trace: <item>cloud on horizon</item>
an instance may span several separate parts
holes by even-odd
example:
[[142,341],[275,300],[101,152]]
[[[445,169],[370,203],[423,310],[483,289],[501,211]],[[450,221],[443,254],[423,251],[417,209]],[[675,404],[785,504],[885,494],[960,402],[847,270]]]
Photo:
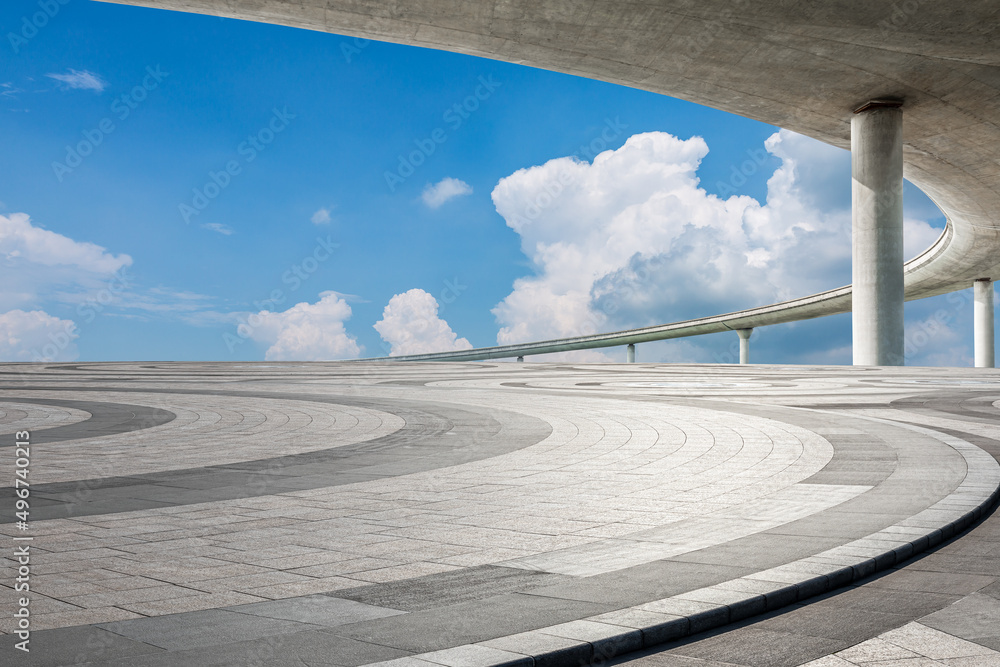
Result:
[[394,356],[471,349],[472,345],[467,339],[458,337],[445,320],[441,319],[438,314],[439,305],[433,295],[421,289],[412,289],[403,293],[394,295],[384,309],[382,319],[375,324],[374,328],[391,348],[389,355]]
[[265,355],[266,361],[313,361],[357,358],[362,350],[355,338],[346,332],[345,323],[351,316],[352,312],[350,307],[340,294],[330,291],[320,293],[320,300],[313,304],[301,302],[282,312],[261,311],[251,316],[248,321],[252,329],[251,338],[269,345]]
[[0,361],[9,362],[52,361],[75,361],[78,357],[78,350],[74,341],[78,336],[75,325],[72,321],[58,318],[40,310],[25,311],[17,309],[0,314]]

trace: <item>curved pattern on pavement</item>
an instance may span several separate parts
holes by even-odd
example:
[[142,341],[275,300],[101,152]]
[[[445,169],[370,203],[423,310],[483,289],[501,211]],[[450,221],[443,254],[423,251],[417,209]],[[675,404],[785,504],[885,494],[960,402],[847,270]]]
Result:
[[[15,433],[23,428],[31,428],[37,431],[41,430],[80,422],[90,418],[91,414],[85,411],[74,408],[53,406],[20,401],[0,400],[0,434],[6,435]],[[0,442],[0,446],[7,444]]]
[[[68,417],[60,421],[67,421],[71,419],[72,423],[55,425],[50,428],[31,426],[35,432],[33,440],[37,443],[51,443],[68,440],[79,440],[97,437],[106,437],[155,427],[168,423],[176,418],[176,413],[157,408],[102,401],[85,401],[64,399],[56,400],[41,398],[33,398],[1,397],[0,402],[11,404],[28,404],[37,410],[44,406],[57,409]],[[71,415],[84,413],[89,416],[83,419],[73,419]],[[12,443],[0,443],[0,446],[12,446]]]
[[[1000,465],[953,429],[959,410],[976,417],[962,428],[1000,437],[1000,428],[988,418],[1000,393],[987,388],[999,373],[927,369],[882,369],[861,373],[834,368],[539,365],[321,365],[190,364],[41,366],[30,369],[30,382],[0,387],[0,395],[58,405],[71,400],[147,406],[178,415],[167,424],[129,433],[45,443],[36,440],[32,455],[33,628],[53,646],[99,637],[126,654],[91,659],[90,664],[245,664],[266,645],[296,655],[337,655],[351,667],[410,655],[446,666],[450,656],[471,655],[483,665],[501,657],[574,655],[603,646],[620,652],[678,637],[806,598],[893,565],[957,532],[988,505],[1000,484]],[[101,460],[107,474],[70,476],[87,459]],[[40,427],[50,418],[37,410]]]

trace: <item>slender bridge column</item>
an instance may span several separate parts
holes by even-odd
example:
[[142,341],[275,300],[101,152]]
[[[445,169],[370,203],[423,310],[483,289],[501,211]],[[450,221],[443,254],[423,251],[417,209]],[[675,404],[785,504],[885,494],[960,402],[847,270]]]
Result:
[[750,364],[750,340],[753,330],[751,327],[746,329],[740,329],[736,330],[740,340],[740,364]]
[[902,109],[899,101],[871,101],[856,110],[851,125],[852,180],[853,326],[853,364],[868,366],[903,366],[904,339],[903,316],[904,293],[903,274],[903,210]]
[[987,277],[974,281],[974,331],[975,367],[993,368],[995,364],[994,353],[994,288],[993,281]]
[[627,363],[635,363],[635,344],[627,344],[627,350],[626,359]]

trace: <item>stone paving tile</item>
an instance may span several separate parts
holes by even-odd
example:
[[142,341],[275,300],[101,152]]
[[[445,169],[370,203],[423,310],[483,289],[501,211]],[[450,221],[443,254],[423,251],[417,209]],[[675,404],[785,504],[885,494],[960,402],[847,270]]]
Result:
[[330,592],[355,587],[365,582],[356,579],[341,577],[327,577],[325,578],[316,578],[309,581],[276,585],[270,585],[257,588],[249,588],[244,591],[247,595],[252,595],[267,599],[279,599]]
[[262,597],[245,593],[231,592],[209,595],[191,595],[158,600],[123,602],[119,603],[119,607],[145,616],[157,616],[214,609],[228,605],[250,603],[261,601]]
[[698,658],[704,658],[754,667],[792,667],[802,664],[803,658],[810,657],[818,651],[832,653],[844,646],[844,642],[831,639],[776,632],[755,628],[746,628],[671,650],[671,655],[675,654]]
[[393,616],[406,613],[397,609],[391,609],[324,595],[311,595],[302,597],[228,607],[227,610],[250,615],[296,621],[329,627],[334,627],[368,620]]
[[[32,667],[65,667],[69,665],[108,664],[115,660],[138,661],[142,656],[165,652],[163,649],[129,639],[96,627],[84,625],[56,630],[37,630],[32,633],[30,657]],[[0,651],[5,656],[12,655],[14,642],[18,640],[12,635],[0,636]]]
[[915,652],[922,656],[936,660],[940,660],[981,655],[1000,655],[990,649],[926,626],[921,623],[910,623],[902,627],[879,636],[882,640],[892,643]]
[[144,615],[132,611],[115,607],[95,607],[97,608],[80,609],[69,611],[62,611],[46,614],[38,614],[32,618],[32,627],[36,630],[45,630],[83,625],[104,623],[114,621],[120,621],[139,618]]
[[181,650],[219,645],[233,642],[314,629],[311,625],[273,618],[265,619],[218,609],[187,613],[100,624],[101,628],[136,641],[140,641],[169,650]]

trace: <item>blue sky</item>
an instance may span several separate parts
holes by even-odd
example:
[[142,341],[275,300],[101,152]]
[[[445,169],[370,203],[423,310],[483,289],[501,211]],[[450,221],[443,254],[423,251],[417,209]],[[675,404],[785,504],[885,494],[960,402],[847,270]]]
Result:
[[[368,356],[534,339],[657,323],[737,309],[849,283],[849,156],[840,151],[761,123],[651,93],[478,58],[234,20],[71,0],[35,31],[39,2],[12,0],[0,7],[4,41],[0,48],[0,223],[0,269],[9,288],[0,302],[1,356],[9,360],[260,360]],[[755,341],[755,361],[778,363],[850,363],[850,319],[841,317],[762,330]],[[948,314],[947,326],[913,349],[913,363],[965,363],[972,356],[970,299],[942,297],[906,307],[910,335],[938,310]],[[725,361],[735,334],[641,346],[639,360]],[[927,247],[945,222],[933,204],[911,186],[906,197],[911,243]],[[785,255],[806,248],[809,266],[792,266]],[[625,352],[612,350],[576,359],[618,359]]]

